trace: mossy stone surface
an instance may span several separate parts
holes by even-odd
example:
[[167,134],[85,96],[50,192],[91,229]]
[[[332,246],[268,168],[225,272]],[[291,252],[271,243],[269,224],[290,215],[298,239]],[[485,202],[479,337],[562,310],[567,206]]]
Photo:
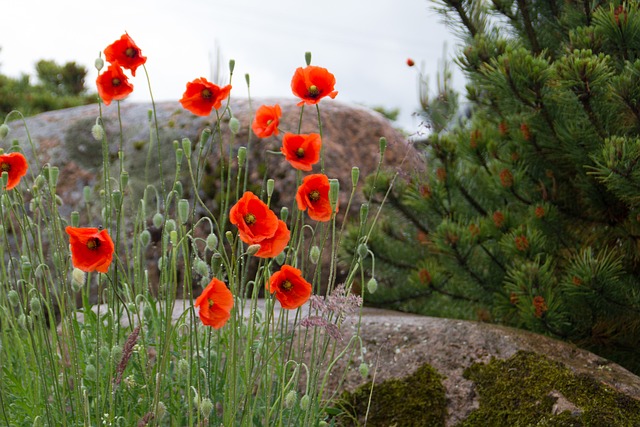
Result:
[[446,409],[445,389],[441,382],[442,376],[432,367],[428,364],[424,364],[412,374],[404,378],[388,380],[374,385],[371,393],[372,382],[370,382],[360,387],[352,393],[344,393],[342,397],[344,406],[350,416],[342,418],[341,425],[358,425],[364,421],[370,396],[371,400],[366,425],[372,427],[381,426],[403,426],[407,427],[430,426],[436,427],[445,425]]
[[459,427],[492,426],[591,426],[595,427],[632,426],[640,426],[640,402],[614,390],[588,376],[575,373],[562,364],[551,360],[543,355],[530,352],[519,351],[507,360],[494,359],[487,364],[475,363],[465,370],[464,377],[473,381],[479,396],[480,406],[458,425]]

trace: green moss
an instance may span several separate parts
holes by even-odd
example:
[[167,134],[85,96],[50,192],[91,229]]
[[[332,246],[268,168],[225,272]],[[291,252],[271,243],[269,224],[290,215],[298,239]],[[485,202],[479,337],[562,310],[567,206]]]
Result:
[[[427,363],[405,378],[388,380],[374,385],[366,425],[371,427],[380,426],[403,426],[407,427],[416,426],[444,426],[446,411],[446,405],[445,390],[441,382],[441,377],[434,368]],[[367,383],[351,393],[344,393],[342,397],[344,406],[348,415],[342,418],[341,425],[357,425],[357,421],[363,423],[367,408],[371,391],[372,383]]]
[[[464,377],[475,382],[480,402],[479,408],[471,413],[469,417],[457,426],[560,426],[640,426],[640,402],[622,394],[604,385],[585,375],[575,374],[565,366],[538,354],[527,352],[519,352],[507,360],[494,359],[488,364],[474,364],[465,370]],[[554,414],[553,407],[561,397],[571,409]]]

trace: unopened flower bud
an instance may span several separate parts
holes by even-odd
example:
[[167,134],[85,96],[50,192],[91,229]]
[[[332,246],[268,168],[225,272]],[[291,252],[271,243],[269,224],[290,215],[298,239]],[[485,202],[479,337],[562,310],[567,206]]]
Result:
[[310,399],[309,395],[305,394],[300,400],[300,407],[304,410],[306,411],[309,407],[310,403]]
[[17,320],[18,326],[22,329],[27,329],[27,321],[26,317],[24,313],[23,313],[21,314],[20,314]]
[[286,222],[287,220],[289,211],[287,207],[286,206],[281,208],[280,215],[281,220]]
[[281,265],[284,263],[285,259],[285,255],[284,251],[282,252],[274,258],[276,262],[280,265]]
[[378,287],[378,283],[376,279],[372,277],[367,283],[367,289],[371,294],[375,293]]
[[178,377],[187,377],[189,374],[190,368],[188,360],[182,358],[178,360],[177,367],[177,371]]
[[117,344],[111,348],[111,352],[110,356],[112,361],[116,364],[118,364],[121,359],[123,350],[121,346]]
[[352,176],[352,186],[354,187],[357,185],[359,178],[360,171],[358,167],[352,167],[351,178]]
[[191,155],[192,149],[192,144],[189,138],[183,138],[182,141],[182,149],[184,153],[187,157],[188,159]]
[[180,199],[178,203],[178,216],[181,223],[184,224],[187,222],[189,214],[189,201],[185,199]]
[[7,293],[7,297],[12,307],[16,307],[20,304],[20,300],[19,295],[17,291],[12,289]]
[[91,133],[93,137],[96,141],[102,141],[105,135],[104,129],[103,128],[100,124],[96,123],[91,129]]
[[75,267],[72,271],[72,282],[71,280],[72,290],[75,292],[79,292],[83,287],[85,282],[86,276],[85,272]]
[[379,147],[381,155],[384,155],[387,146],[387,142],[386,138],[382,137],[381,137],[379,141]]
[[246,147],[242,146],[241,145],[238,149],[237,160],[238,158],[238,163],[239,167],[243,167],[245,163],[246,159]]
[[368,377],[369,369],[368,364],[364,363],[364,362],[360,364],[358,369],[360,374],[363,379],[365,379]]
[[272,196],[274,189],[275,185],[275,181],[272,179],[268,179],[266,184],[267,190],[267,196],[270,198]]
[[216,250],[218,245],[218,239],[216,235],[212,233],[207,236],[206,241],[206,248],[212,251]]
[[148,230],[144,229],[139,235],[139,240],[141,245],[145,248],[150,244],[151,238],[151,234]]
[[198,259],[195,264],[195,271],[201,276],[208,277],[209,273],[209,268],[208,263],[201,259]]
[[362,259],[366,258],[366,257],[368,254],[368,248],[366,244],[364,243],[362,243],[358,245],[357,250],[358,256]]
[[97,371],[95,365],[91,364],[87,364],[85,368],[85,377],[90,380],[95,380],[97,376]]
[[102,71],[101,70],[104,66],[104,61],[100,55],[99,57],[95,59],[94,64],[94,65],[98,72]]
[[28,260],[24,260],[21,264],[21,268],[23,277],[26,278],[30,277],[32,270],[32,265],[30,261]]
[[311,261],[314,265],[318,263],[320,256],[320,251],[319,246],[316,245],[312,246],[309,253],[309,257]]
[[234,237],[232,232],[230,231],[226,231],[225,233],[225,237],[230,244],[234,242],[233,241]]
[[10,130],[10,128],[4,122],[1,126],[0,124],[0,140],[4,139],[8,134]]
[[144,304],[143,310],[143,314],[144,318],[148,320],[152,318],[153,314],[153,310],[150,304],[146,303],[148,304]]
[[156,212],[152,219],[151,220],[152,223],[155,228],[159,228],[162,227],[162,223],[164,222],[164,217],[160,212]]
[[210,398],[205,398],[201,400],[199,405],[199,409],[201,413],[204,418],[208,418],[210,415],[213,409],[213,404]]
[[170,233],[172,231],[176,230],[176,224],[175,220],[171,219],[167,219],[165,223],[165,230]]
[[338,203],[339,187],[339,181],[336,179],[329,179],[330,188],[329,189],[329,199],[332,209],[332,211],[335,211],[335,209]]
[[254,255],[260,250],[261,246],[260,244],[253,244],[249,246],[246,251],[247,255],[252,256]]
[[305,51],[305,62],[308,67],[311,63],[311,56],[312,58],[311,52],[307,51],[306,53]]
[[237,118],[233,117],[231,119],[230,117],[229,123],[228,123],[230,131],[234,134],[236,134],[239,132],[240,126],[240,122]]
[[297,401],[297,392],[294,390],[290,390],[285,396],[285,406],[290,409],[293,408]]
[[211,132],[212,132],[210,128],[204,128],[202,132],[199,140],[200,146],[204,146],[211,136]]
[[122,201],[122,194],[121,192],[116,190],[112,192],[112,199],[115,205],[116,206],[120,206]]

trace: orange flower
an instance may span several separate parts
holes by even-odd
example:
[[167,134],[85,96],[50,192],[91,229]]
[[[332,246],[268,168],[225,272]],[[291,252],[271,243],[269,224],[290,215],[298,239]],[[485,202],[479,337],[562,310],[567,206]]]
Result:
[[185,92],[180,100],[182,107],[199,116],[207,116],[211,113],[213,109],[220,109],[222,101],[228,97],[231,89],[231,85],[220,87],[208,81],[204,78],[198,78],[191,82],[187,83]]
[[527,250],[529,247],[529,243],[527,238],[523,235],[519,235],[514,238],[516,249],[523,252]]
[[338,92],[334,90],[335,78],[327,69],[320,67],[310,65],[304,68],[297,68],[291,82],[291,87],[294,95],[302,99],[297,105],[301,106],[305,104],[310,105],[316,104],[323,98],[327,96],[335,98]]
[[278,227],[275,233],[272,237],[265,239],[260,242],[260,250],[253,256],[264,258],[272,258],[278,256],[286,247],[290,239],[290,232],[285,222],[281,220],[278,220]]
[[27,159],[20,153],[10,153],[6,154],[0,155],[0,174],[7,171],[8,179],[6,190],[9,190],[18,185],[22,177],[26,175],[28,167]]
[[67,226],[65,230],[70,237],[70,244],[73,266],[83,271],[88,272],[97,271],[101,273],[106,273],[112,261],[114,250],[114,243],[106,230],[100,230],[96,228],[86,228]]
[[214,277],[195,302],[195,306],[199,308],[199,316],[203,324],[218,329],[225,325],[230,317],[230,312],[234,303],[232,293],[223,282]]
[[269,291],[273,294],[275,291],[275,296],[281,304],[282,308],[287,309],[295,309],[301,306],[309,300],[312,289],[311,284],[302,277],[301,271],[288,265],[283,265],[280,270],[272,275],[269,282]]
[[290,163],[293,168],[304,171],[308,171],[312,170],[312,165],[318,162],[320,157],[320,152],[322,144],[320,135],[315,133],[307,134],[300,134],[284,133],[281,151],[285,156],[286,160]]
[[252,192],[247,191],[230,210],[230,222],[238,227],[239,236],[242,241],[249,245],[258,244],[267,239],[273,238],[279,227],[278,218],[272,210]]
[[136,68],[146,63],[146,57],[141,55],[141,51],[129,35],[125,32],[120,39],[115,41],[104,50],[105,59],[112,64],[117,65],[123,68],[130,70],[133,76],[135,76]]
[[[313,174],[305,177],[297,192],[296,197],[298,208],[302,211],[308,210],[309,217],[317,221],[330,221],[332,213],[330,202],[328,196],[330,184],[327,176],[323,174]],[[335,211],[339,211],[337,205]]]
[[413,59],[409,58],[406,61],[407,66],[412,67],[416,64],[415,63]]
[[130,84],[127,77],[119,66],[111,64],[105,72],[99,75],[96,81],[98,92],[105,105],[109,105],[112,100],[121,100],[127,97],[133,90],[133,85]]
[[273,135],[278,135],[279,132],[278,127],[281,114],[281,110],[280,106],[276,104],[277,105],[271,106],[263,105],[258,108],[252,126],[253,132],[260,138],[266,138]]
[[501,228],[504,222],[505,218],[503,213],[499,211],[495,211],[492,217],[493,219],[493,221],[496,227]]
[[545,297],[539,296],[535,296],[533,300],[534,312],[535,317],[540,318],[548,311],[548,307],[544,298]]

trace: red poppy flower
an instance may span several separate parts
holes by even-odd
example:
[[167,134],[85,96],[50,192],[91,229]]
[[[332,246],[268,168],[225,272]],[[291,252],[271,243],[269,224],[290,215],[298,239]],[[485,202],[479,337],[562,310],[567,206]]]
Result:
[[278,227],[274,235],[270,238],[260,241],[260,250],[253,256],[264,258],[272,258],[278,256],[286,247],[290,239],[290,233],[285,222],[281,220],[278,220]]
[[250,245],[260,243],[264,240],[272,238],[276,233],[279,226],[277,217],[273,211],[253,193],[246,191],[242,197],[230,210],[230,222],[238,227],[240,239],[244,242]]
[[130,84],[127,77],[119,66],[111,64],[105,72],[99,75],[96,81],[98,92],[105,105],[109,105],[112,100],[121,100],[127,97],[133,90],[133,85]]
[[253,132],[260,138],[266,138],[272,135],[278,135],[279,132],[278,127],[281,114],[281,110],[280,106],[276,104],[277,105],[271,106],[263,105],[258,108],[252,126]]
[[220,87],[208,81],[204,78],[198,78],[191,82],[187,83],[185,92],[180,100],[182,107],[199,116],[207,116],[211,113],[213,109],[219,109],[222,103],[229,95],[231,89],[231,85]]
[[27,159],[20,153],[10,153],[6,154],[0,155],[0,175],[3,171],[8,173],[8,180],[6,190],[9,190],[18,185],[22,177],[26,175],[28,167]]
[[412,67],[416,64],[415,63],[413,59],[412,58],[408,58],[406,61],[407,66]]
[[70,237],[70,243],[73,266],[83,271],[88,272],[97,271],[101,273],[106,273],[112,261],[114,250],[114,243],[106,230],[100,230],[96,228],[82,228],[67,226],[65,230]]
[[304,104],[311,105],[317,104],[321,99],[327,96],[335,98],[338,92],[334,90],[335,78],[327,69],[320,67],[310,65],[304,68],[298,68],[295,72],[291,82],[291,87],[294,95],[302,99],[297,105],[300,106]]
[[[308,210],[309,217],[317,221],[330,221],[332,213],[330,202],[328,196],[330,187],[328,177],[323,174],[313,174],[305,177],[297,192],[296,197],[298,208],[303,211]],[[337,205],[335,211],[339,211]]]
[[131,71],[132,75],[135,76],[136,70],[137,68],[145,63],[147,58],[141,55],[141,51],[129,35],[125,33],[117,40],[107,47],[104,51],[106,61]]
[[281,151],[285,156],[286,160],[291,164],[293,168],[304,171],[308,171],[312,170],[312,165],[318,162],[320,157],[320,151],[322,145],[320,135],[315,133],[307,134],[300,134],[284,133]]
[[295,309],[303,305],[309,300],[312,290],[312,285],[302,277],[301,271],[288,265],[283,265],[280,270],[272,275],[269,282],[269,291],[273,294],[275,291],[275,296],[281,304],[282,308],[287,309]]
[[230,313],[234,303],[232,293],[223,282],[214,277],[195,302],[195,306],[199,308],[199,316],[203,324],[218,329],[225,325],[230,317]]

